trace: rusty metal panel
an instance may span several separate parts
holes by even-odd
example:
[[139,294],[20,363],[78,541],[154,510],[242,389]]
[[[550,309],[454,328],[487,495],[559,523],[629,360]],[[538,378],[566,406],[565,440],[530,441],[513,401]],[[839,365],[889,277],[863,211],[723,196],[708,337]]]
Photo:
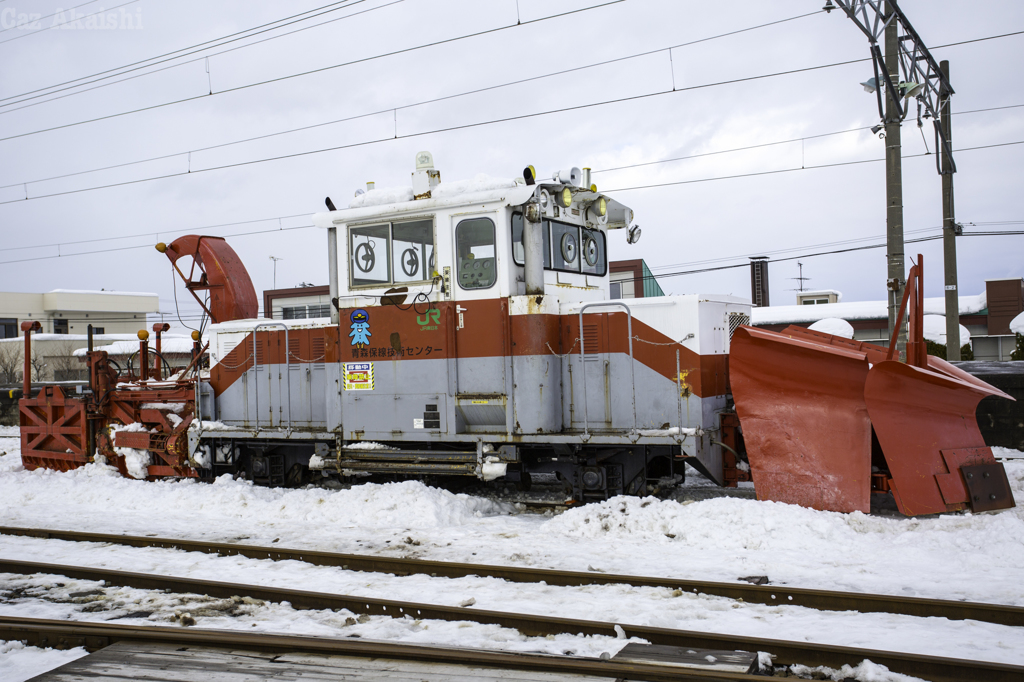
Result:
[[152,449],[152,443],[151,434],[147,432],[136,432],[118,431],[114,437],[114,446],[121,447],[144,450]]
[[869,414],[892,477],[891,485],[898,508],[905,515],[931,514],[963,509],[967,500],[950,502],[962,498],[956,490],[956,480],[944,475],[957,473],[960,463],[979,459],[995,462],[986,447],[975,418],[976,405],[987,395],[1000,395],[999,391],[991,387],[987,388],[927,369],[912,366],[895,361],[885,361],[874,366],[868,374],[864,392]]
[[749,327],[740,327],[733,336],[730,357],[730,377],[758,499],[785,502],[822,510],[870,512],[871,460],[871,425],[862,392],[869,368],[866,354],[857,350],[832,346],[813,339],[799,339]]
[[87,424],[85,404],[82,400],[66,396],[60,386],[44,386],[35,398],[22,398],[19,402],[22,460],[26,469],[47,468],[65,471],[79,467],[88,462],[87,443]]
[[1012,508],[1015,506],[1011,489],[1002,463],[992,462],[992,463],[965,465],[961,469],[968,492],[971,507],[973,512],[981,512]]

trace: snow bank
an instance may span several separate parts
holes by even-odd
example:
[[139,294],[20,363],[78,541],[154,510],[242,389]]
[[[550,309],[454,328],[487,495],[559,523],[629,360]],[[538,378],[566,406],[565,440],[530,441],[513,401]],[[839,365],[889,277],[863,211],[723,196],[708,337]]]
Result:
[[388,528],[423,529],[463,525],[488,515],[506,514],[514,510],[512,505],[429,487],[417,481],[382,484],[365,484],[342,490],[264,488],[223,475],[210,485],[200,484],[190,480],[149,482],[113,477],[85,482],[86,478],[106,477],[109,470],[116,476],[116,469],[99,462],[65,473],[44,470],[11,472],[0,478],[0,497],[12,509],[29,504],[36,506],[49,499],[48,505],[59,506],[71,498],[79,508],[115,510],[117,514],[149,514],[156,510],[186,509],[207,519],[244,519],[266,524],[293,521],[311,524],[359,526],[365,528]]
[[845,320],[838,318],[824,318],[810,325],[809,329],[820,332],[849,339],[854,338],[854,329],[850,323]]
[[969,553],[997,546],[1011,567],[1024,564],[1024,468],[1008,462],[1005,467],[1018,507],[995,514],[962,514],[920,519],[823,512],[782,503],[720,497],[693,504],[653,498],[619,497],[567,511],[543,524],[544,533],[593,540],[624,540],[656,546],[682,544],[688,552],[710,551],[737,554],[752,550],[773,551],[783,548],[794,557],[834,558],[838,547],[842,556],[883,556],[898,551],[925,550],[947,555],[947,561],[969,573],[976,561]]
[[1021,313],[1012,320],[1010,324],[1010,330],[1016,334],[1024,335],[1024,313]]
[[64,650],[28,646],[18,641],[6,641],[0,640],[0,674],[5,682],[20,682],[30,679],[89,654],[83,647]]
[[[923,317],[924,327],[923,334],[926,339],[935,343],[946,345],[946,317],[939,315],[926,315]],[[969,331],[961,324],[959,328],[960,345],[961,347],[969,343],[971,336]]]

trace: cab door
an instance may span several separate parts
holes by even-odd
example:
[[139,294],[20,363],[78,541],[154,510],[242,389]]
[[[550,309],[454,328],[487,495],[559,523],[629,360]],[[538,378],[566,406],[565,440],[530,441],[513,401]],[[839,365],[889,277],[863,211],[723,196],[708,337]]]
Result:
[[452,284],[455,307],[450,319],[454,328],[455,350],[455,382],[457,430],[461,432],[507,432],[508,363],[510,359],[507,300],[501,296],[498,273],[496,213],[487,214],[453,216],[454,251]]

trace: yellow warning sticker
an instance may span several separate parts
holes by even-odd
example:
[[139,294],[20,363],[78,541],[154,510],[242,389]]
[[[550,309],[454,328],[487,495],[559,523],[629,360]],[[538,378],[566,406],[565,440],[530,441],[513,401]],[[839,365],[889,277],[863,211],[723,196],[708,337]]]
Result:
[[489,404],[489,400],[472,400],[472,404],[476,404],[485,405]]
[[373,363],[366,363],[344,363],[343,370],[344,390],[374,390],[374,382]]

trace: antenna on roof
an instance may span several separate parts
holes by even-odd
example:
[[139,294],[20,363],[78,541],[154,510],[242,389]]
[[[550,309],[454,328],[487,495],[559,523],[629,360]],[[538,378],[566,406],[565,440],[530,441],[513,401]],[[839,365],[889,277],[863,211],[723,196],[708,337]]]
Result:
[[804,292],[804,281],[810,281],[811,278],[805,277],[802,274],[802,262],[798,261],[798,268],[799,273],[798,277],[788,279],[799,281],[798,289],[790,291]]

